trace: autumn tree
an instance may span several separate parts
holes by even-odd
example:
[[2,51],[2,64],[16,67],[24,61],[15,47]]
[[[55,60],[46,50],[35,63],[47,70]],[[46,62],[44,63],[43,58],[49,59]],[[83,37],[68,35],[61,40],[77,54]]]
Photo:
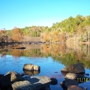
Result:
[[0,31],[0,36],[5,36],[6,32],[5,28],[1,30]]
[[41,37],[42,41],[46,42],[50,42],[51,36],[50,37],[50,32],[46,31],[47,32],[42,33],[40,37]]
[[1,30],[0,31],[0,42],[8,42],[8,36],[6,32],[5,28]]
[[11,32],[11,36],[12,40],[19,42],[22,41],[23,37],[23,35],[22,31],[18,28],[15,27]]
[[51,32],[51,41],[54,42],[58,42],[59,40],[58,33],[59,32],[55,30]]

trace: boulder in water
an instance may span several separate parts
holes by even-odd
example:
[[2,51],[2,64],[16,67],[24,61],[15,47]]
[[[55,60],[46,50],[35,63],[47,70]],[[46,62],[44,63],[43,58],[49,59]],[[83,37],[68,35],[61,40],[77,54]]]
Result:
[[80,74],[81,73],[85,73],[85,71],[84,67],[82,63],[78,63],[76,64],[72,64],[74,65],[67,66],[60,71],[65,72],[76,73]]
[[77,78],[77,74],[73,73],[67,73],[65,77],[66,79],[70,79],[73,80]]
[[40,70],[40,66],[35,65],[31,64],[25,64],[23,68],[23,70],[30,70],[28,71],[34,70],[38,70],[39,71]]

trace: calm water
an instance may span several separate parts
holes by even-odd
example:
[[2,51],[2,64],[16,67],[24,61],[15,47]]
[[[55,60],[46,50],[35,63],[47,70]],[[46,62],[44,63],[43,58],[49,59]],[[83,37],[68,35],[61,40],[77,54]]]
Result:
[[[28,64],[29,63],[37,65],[39,65],[41,69],[40,71],[41,72],[35,75],[44,76],[53,77],[57,79],[58,80],[58,84],[56,85],[52,85],[50,86],[51,90],[63,90],[60,85],[60,82],[64,80],[64,78],[61,72],[59,71],[67,65],[73,64],[77,62],[77,60],[78,60],[83,63],[84,63],[85,68],[86,72],[86,73],[90,73],[90,61],[89,57],[90,55],[89,50],[89,46],[86,45],[82,46],[77,46],[79,47],[75,46],[73,47],[65,45],[52,44],[52,45],[47,44],[45,45],[38,45],[40,46],[35,45],[31,45],[27,46],[28,45],[22,45],[26,47],[26,49],[24,50],[12,49],[12,47],[10,46],[0,47],[0,72],[1,74],[5,74],[9,71],[12,71],[13,70],[19,73],[24,73],[23,68],[24,64]],[[79,85],[81,86],[88,87],[90,90],[90,81],[88,82],[86,82],[82,84]],[[19,46],[14,46],[17,47]]]

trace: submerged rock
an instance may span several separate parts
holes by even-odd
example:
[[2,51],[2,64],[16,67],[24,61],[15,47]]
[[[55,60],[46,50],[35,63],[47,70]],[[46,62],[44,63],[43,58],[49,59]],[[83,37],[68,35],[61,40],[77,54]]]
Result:
[[76,80],[66,79],[65,82],[65,86],[67,87],[71,85],[78,85],[78,82]]
[[60,71],[65,72],[76,73],[80,74],[78,73],[85,73],[85,71],[84,67],[82,63],[78,63],[76,64],[72,64],[74,65],[67,66]]
[[70,86],[69,86],[67,90],[88,90],[86,88],[80,87],[76,85],[72,85]]
[[51,85],[56,85],[58,82],[56,78],[50,78],[51,80]]
[[36,70],[40,71],[40,66],[35,65],[31,64],[25,64],[23,68],[23,70]]
[[60,84],[63,89],[63,90],[67,90],[68,87],[72,85],[78,85],[78,82],[76,80],[66,79],[64,81],[60,83]]

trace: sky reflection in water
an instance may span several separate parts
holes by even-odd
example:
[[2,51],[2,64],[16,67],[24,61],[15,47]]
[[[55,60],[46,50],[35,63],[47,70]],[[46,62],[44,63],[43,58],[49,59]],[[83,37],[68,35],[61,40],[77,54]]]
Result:
[[[70,46],[70,48],[68,45],[68,49],[66,45],[58,45],[52,44],[54,45],[43,45],[39,48],[41,49],[33,49],[20,50],[12,49],[7,51],[9,52],[5,52],[5,49],[4,52],[1,52],[0,57],[0,74],[5,74],[9,71],[13,70],[21,74],[22,73],[24,72],[23,69],[24,64],[28,64],[29,63],[37,65],[39,65],[41,69],[39,74],[35,74],[41,76],[47,76],[56,78],[58,80],[58,84],[56,85],[51,85],[51,90],[62,90],[61,85],[60,87],[60,82],[64,80],[64,78],[60,71],[63,68],[67,65],[73,64],[77,62],[76,60],[80,60],[78,61],[83,62],[85,67],[86,73],[90,73],[90,62],[89,58],[90,54],[88,50],[89,50],[90,48],[88,48],[88,47],[84,45],[83,47],[74,48]],[[90,90],[90,85],[89,87],[90,81],[88,82],[86,82],[82,84],[79,85],[81,86],[88,87]],[[86,48],[87,50],[85,50]]]

